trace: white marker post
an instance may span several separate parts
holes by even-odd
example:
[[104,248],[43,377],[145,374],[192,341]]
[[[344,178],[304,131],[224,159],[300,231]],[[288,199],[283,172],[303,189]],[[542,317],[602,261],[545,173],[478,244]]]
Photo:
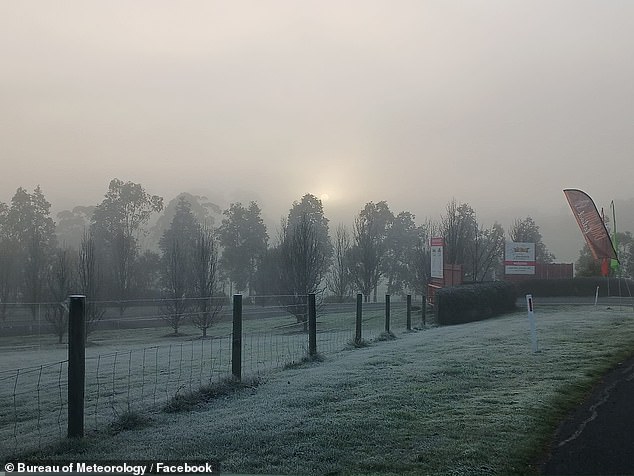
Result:
[[594,306],[596,309],[597,305],[599,292],[599,286],[597,286],[595,296]]
[[535,317],[534,314],[533,299],[531,294],[527,294],[526,297],[529,323],[531,335],[532,345],[532,352],[534,353],[538,352],[538,342],[537,338]]

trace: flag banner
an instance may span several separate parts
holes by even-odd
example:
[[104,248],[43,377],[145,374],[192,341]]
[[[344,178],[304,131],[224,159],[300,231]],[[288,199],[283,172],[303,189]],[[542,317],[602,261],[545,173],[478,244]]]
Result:
[[564,192],[570,206],[582,233],[595,259],[595,260],[610,259],[618,260],[617,254],[605,225],[593,201],[585,192],[575,189],[565,189]]

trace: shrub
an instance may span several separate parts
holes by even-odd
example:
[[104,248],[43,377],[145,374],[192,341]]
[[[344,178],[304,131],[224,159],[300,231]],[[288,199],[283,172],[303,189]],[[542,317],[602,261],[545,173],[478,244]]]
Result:
[[458,324],[485,319],[514,310],[516,305],[517,293],[515,286],[510,283],[499,281],[443,288],[437,291],[435,295],[437,320],[440,325]]
[[531,294],[537,297],[559,297],[563,296],[582,297],[595,296],[597,285],[599,288],[599,296],[604,297],[608,295],[608,288],[611,296],[619,296],[619,287],[624,295],[629,295],[628,290],[634,289],[634,282],[630,279],[622,279],[598,277],[581,277],[570,279],[553,279],[549,280],[541,279],[535,279],[523,281],[516,283],[517,290],[519,295]]

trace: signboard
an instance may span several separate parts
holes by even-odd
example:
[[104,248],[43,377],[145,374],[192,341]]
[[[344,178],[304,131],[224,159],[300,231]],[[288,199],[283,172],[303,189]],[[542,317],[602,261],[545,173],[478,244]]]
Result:
[[442,237],[431,237],[431,277],[443,279],[443,259],[444,241]]
[[510,242],[506,242],[505,247],[505,259],[504,263],[505,267],[505,274],[510,275],[535,275],[535,243]]

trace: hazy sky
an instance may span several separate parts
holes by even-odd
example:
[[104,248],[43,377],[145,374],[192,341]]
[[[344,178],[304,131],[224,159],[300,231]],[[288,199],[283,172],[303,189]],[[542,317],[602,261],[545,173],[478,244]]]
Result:
[[149,192],[170,199],[182,191],[204,192],[217,201],[258,200],[266,215],[277,219],[307,191],[321,197],[331,221],[350,221],[367,201],[387,200],[393,211],[410,210],[420,219],[438,217],[451,198],[471,204],[481,216],[509,225],[511,216],[559,214],[568,217],[561,226],[575,227],[561,189],[568,187],[585,189],[600,206],[631,198],[634,173],[634,2],[614,0],[350,1],[104,1],[74,0],[60,1],[0,0],[0,201],[9,201],[18,185],[31,189],[39,183],[56,210],[100,202],[111,178],[141,182]]

